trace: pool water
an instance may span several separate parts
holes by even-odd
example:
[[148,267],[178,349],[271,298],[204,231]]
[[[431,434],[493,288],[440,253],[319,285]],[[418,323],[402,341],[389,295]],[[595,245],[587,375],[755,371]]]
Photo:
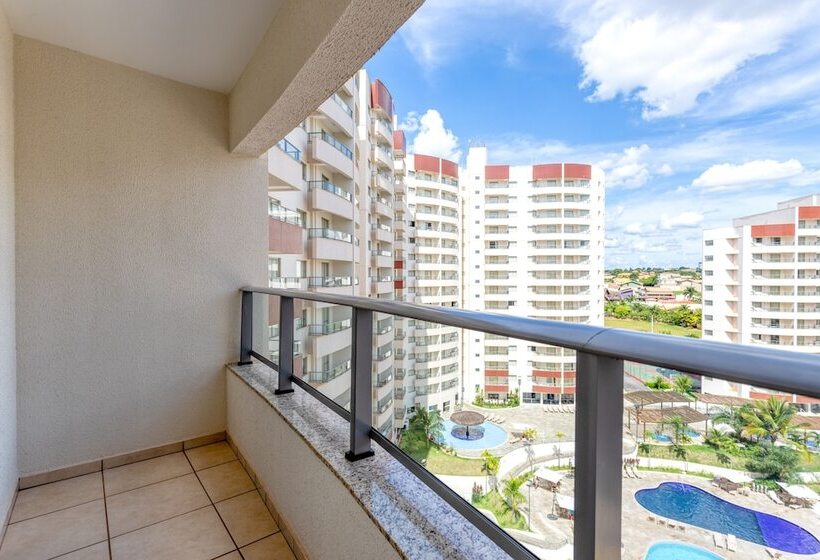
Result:
[[696,546],[679,542],[667,541],[663,541],[652,544],[645,555],[644,560],[724,560],[722,557],[707,550]]
[[722,499],[697,487],[683,483],[667,482],[661,484],[656,488],[639,490],[634,496],[641,506],[661,516],[700,527],[710,531],[727,534],[733,534],[740,538],[756,544],[795,554],[815,554],[820,552],[820,541],[813,535],[799,526],[779,517],[740,506]]
[[724,560],[722,557],[707,550],[699,547],[679,542],[665,541],[652,544],[645,555],[644,560]]
[[457,438],[450,433],[456,425],[448,419],[443,421],[444,426],[443,435],[439,442],[457,449],[481,450],[496,447],[504,443],[507,438],[507,433],[504,429],[497,425],[486,421],[479,426],[484,429],[484,435],[481,439],[467,440]]

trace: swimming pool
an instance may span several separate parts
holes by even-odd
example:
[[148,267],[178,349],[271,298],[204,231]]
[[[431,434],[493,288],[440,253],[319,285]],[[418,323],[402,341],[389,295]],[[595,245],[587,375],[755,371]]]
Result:
[[724,558],[705,549],[680,542],[666,541],[663,541],[652,544],[645,555],[644,560],[724,560]]
[[641,506],[661,516],[690,524],[712,531],[732,534],[750,542],[795,554],[815,554],[820,552],[820,541],[813,535],[799,526],[779,517],[740,506],[722,499],[697,487],[685,483],[665,482],[656,488],[639,490],[634,496]]
[[507,438],[507,433],[504,429],[497,425],[486,421],[479,426],[484,429],[484,435],[481,439],[473,440],[465,440],[454,437],[451,432],[456,425],[451,420],[443,420],[444,425],[443,436],[440,440],[440,443],[459,449],[479,450],[492,448],[503,444]]

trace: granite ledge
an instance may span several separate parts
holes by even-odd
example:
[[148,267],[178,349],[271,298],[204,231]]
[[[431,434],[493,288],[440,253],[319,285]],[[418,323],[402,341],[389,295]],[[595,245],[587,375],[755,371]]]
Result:
[[277,373],[259,362],[243,366],[228,364],[228,370],[241,379],[272,407],[305,442],[349,491],[402,558],[409,560],[451,559],[456,560],[504,560],[510,557],[383,449],[374,443],[375,456],[352,463],[343,458],[349,441],[348,423],[296,385],[294,393],[278,396],[273,394],[277,384]]

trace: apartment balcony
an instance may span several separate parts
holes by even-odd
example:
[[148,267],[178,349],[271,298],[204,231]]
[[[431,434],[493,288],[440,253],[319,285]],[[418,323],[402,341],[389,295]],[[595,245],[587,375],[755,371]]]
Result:
[[345,349],[351,345],[351,328],[352,324],[350,319],[333,321],[308,325],[310,352],[312,356],[326,356]]
[[393,167],[393,160],[389,150],[383,146],[375,145],[372,151],[372,160],[380,170],[391,171]]
[[375,136],[378,142],[392,146],[393,140],[393,132],[392,125],[386,120],[379,118],[371,119],[371,131]]
[[382,216],[386,217],[392,220],[394,216],[394,211],[389,200],[385,198],[379,197],[371,197],[371,209],[373,213]]
[[394,285],[393,277],[389,275],[384,275],[382,276],[375,276],[371,277],[371,291],[377,294],[381,294],[393,292],[395,288]]
[[274,191],[303,190],[305,181],[303,177],[302,152],[288,140],[283,139],[272,149],[267,152],[268,168],[268,189]]
[[336,93],[334,94],[320,105],[318,109],[322,116],[332,122],[331,127],[339,130],[349,136],[352,135],[354,129],[353,108]]
[[384,249],[375,249],[371,251],[372,265],[378,268],[392,268],[394,263],[392,251]]
[[311,163],[328,166],[332,172],[337,172],[351,179],[353,178],[353,153],[351,149],[345,145],[338,139],[326,131],[309,133],[307,156],[307,161]]
[[351,294],[355,281],[351,276],[319,276],[308,278],[308,286],[309,290],[318,292],[334,294]]
[[[407,167],[406,162],[404,158],[394,159],[394,165],[393,169],[396,176],[406,176],[407,172]],[[397,184],[396,191],[404,190],[402,185],[401,189]]]
[[323,211],[350,220],[354,219],[354,207],[352,194],[346,190],[328,181],[309,181],[308,184],[310,191],[310,206],[312,211]]
[[308,257],[312,259],[346,261],[351,261],[353,257],[353,239],[351,234],[326,228],[313,228],[308,230]]

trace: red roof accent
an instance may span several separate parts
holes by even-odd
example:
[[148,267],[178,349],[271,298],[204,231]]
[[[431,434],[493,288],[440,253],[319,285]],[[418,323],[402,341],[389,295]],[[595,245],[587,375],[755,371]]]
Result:
[[553,179],[562,179],[562,164],[558,163],[553,163],[551,164],[541,164],[533,165],[532,170],[532,180]]
[[510,371],[506,370],[485,369],[485,376],[498,377],[507,377],[509,376],[509,372]]
[[567,179],[591,179],[591,166],[587,164],[569,163],[564,163],[564,177]]
[[576,387],[572,386],[574,387],[563,387],[561,391],[562,394],[575,394],[576,390]]
[[505,385],[485,385],[485,391],[490,392],[508,392],[509,390],[509,386]]
[[556,378],[561,378],[561,372],[559,371],[535,370],[535,368],[532,372],[533,376],[537,377]]
[[404,131],[400,130],[394,130],[393,135],[393,146],[394,150],[399,151],[405,151],[406,141],[406,137]]
[[490,181],[509,180],[509,165],[486,165],[485,168],[485,180]]
[[533,385],[532,392],[536,393],[547,394],[556,394],[560,392],[560,387],[556,386],[547,386]]
[[414,168],[416,172],[421,171],[435,174],[439,174],[440,170],[440,159],[437,157],[419,154],[414,154]]
[[458,164],[454,162],[445,159],[441,159],[441,174],[447,176],[457,179],[459,177],[458,170]]
[[820,206],[806,206],[804,207],[799,207],[798,211],[798,215],[799,219],[820,219]]
[[752,237],[786,236],[793,236],[795,233],[795,228],[794,224],[771,224],[767,225],[753,225],[751,228]]
[[387,88],[381,81],[377,79],[371,85],[371,108],[381,108],[391,119],[393,115],[393,103],[392,96]]
[[404,280],[394,280],[394,289],[399,290],[404,288]]
[[806,396],[800,395],[795,395],[795,397],[794,402],[799,403],[815,404],[820,403],[820,399],[818,399]]
[[395,260],[394,263],[394,268],[397,269],[403,269],[404,267],[404,260]]

